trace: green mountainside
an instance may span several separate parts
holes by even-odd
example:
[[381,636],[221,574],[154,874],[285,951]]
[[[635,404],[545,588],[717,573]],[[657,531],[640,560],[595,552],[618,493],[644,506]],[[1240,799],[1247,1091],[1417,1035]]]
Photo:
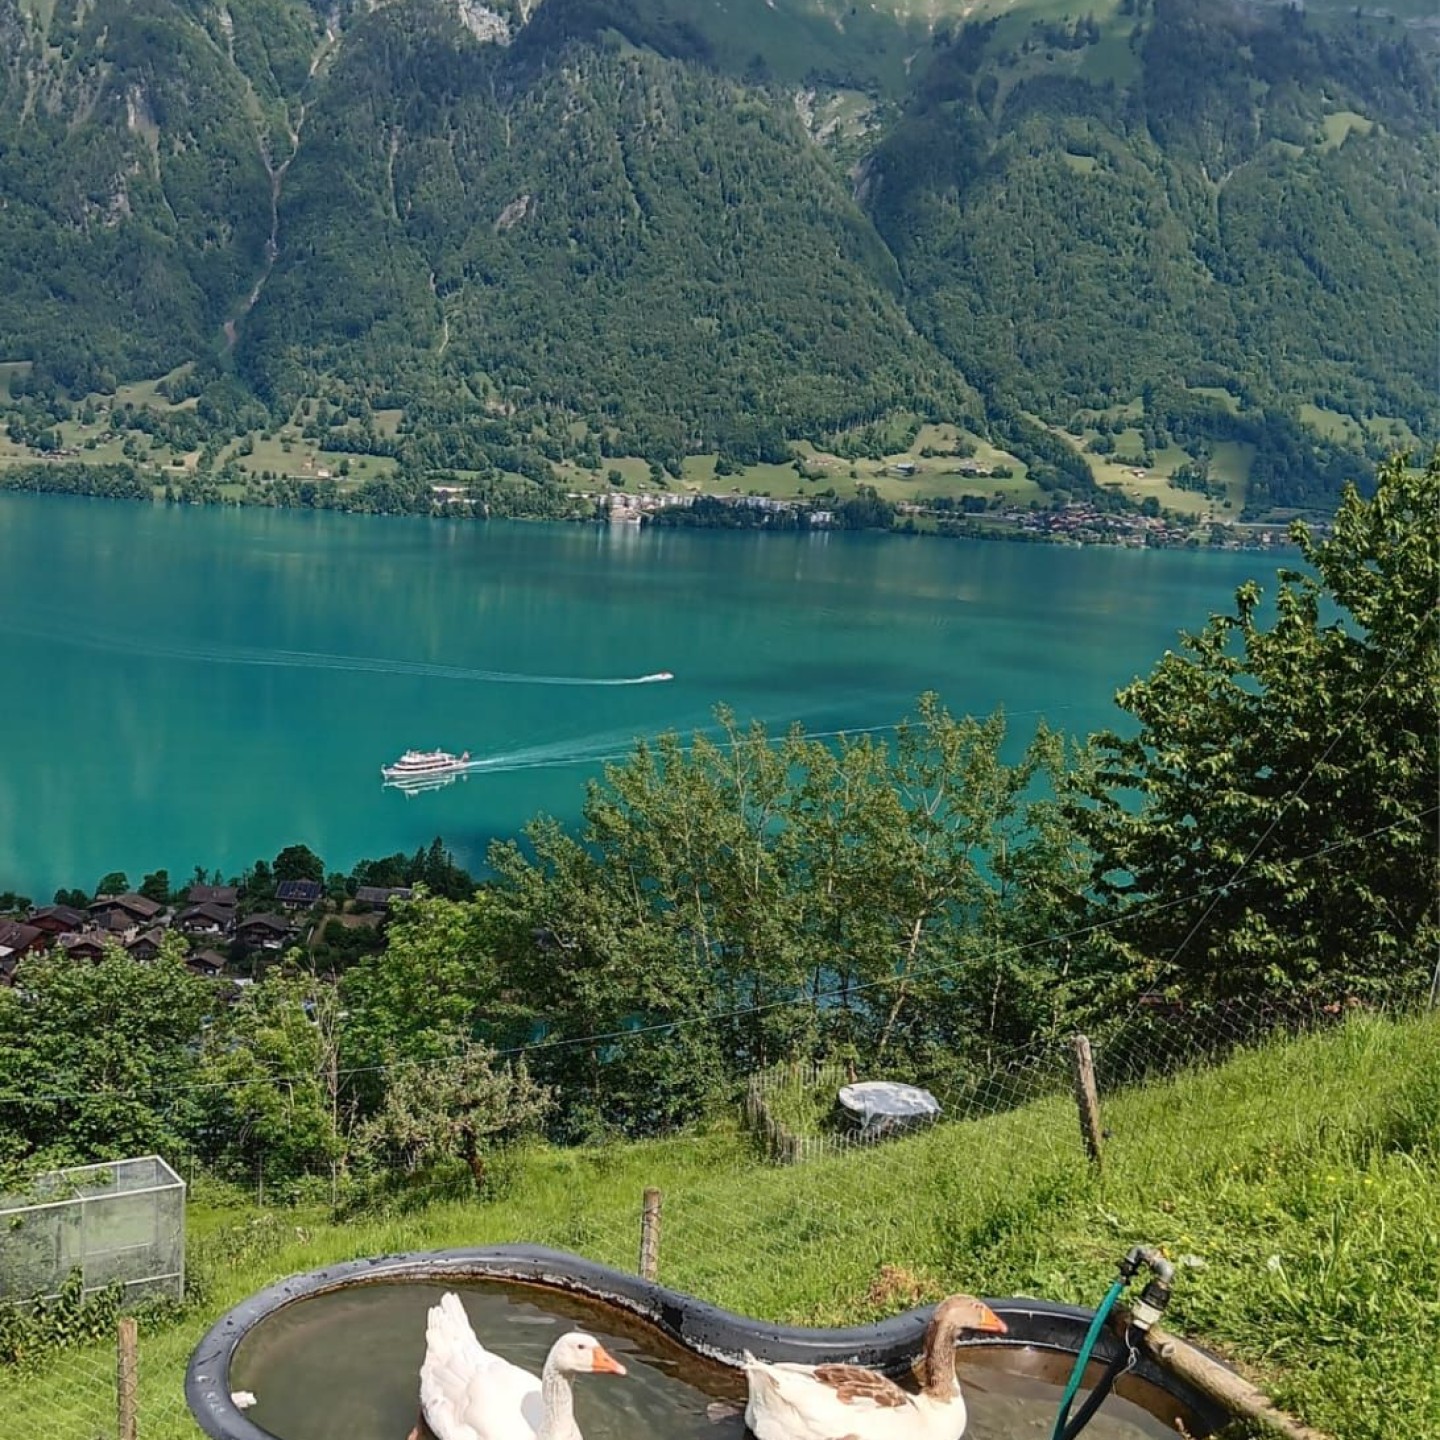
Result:
[[859,427],[906,416],[956,424],[1031,457],[1043,424],[1076,436],[1067,485],[1131,426],[1147,452],[1245,448],[1252,508],[1321,503],[1369,452],[1436,432],[1436,97],[1425,29],[1401,17],[1232,8],[1227,0],[1106,0],[1093,12],[1024,0],[1005,8],[849,6],[830,0],[397,0],[376,9],[261,0],[0,0],[0,361],[34,361],[29,390],[82,396],[191,366],[186,386],[207,425],[238,435],[322,395],[351,416],[401,410],[403,430],[459,436],[420,454],[471,468],[537,439],[552,460],[574,449],[666,461],[715,451],[744,463],[784,460],[796,439],[834,447]]
[[912,404],[956,414],[966,402],[965,386],[905,317],[898,268],[837,172],[788,108],[699,67],[616,46],[564,48],[561,63],[527,73],[523,57],[475,47],[452,14],[413,8],[380,10],[357,26],[287,180],[286,245],[242,343],[238,362],[264,393],[292,402],[330,372],[359,384],[393,370],[420,386],[426,373],[444,372],[481,403],[548,403],[635,434],[670,425],[685,448],[714,449],[738,423],[757,416],[790,434],[849,426]]

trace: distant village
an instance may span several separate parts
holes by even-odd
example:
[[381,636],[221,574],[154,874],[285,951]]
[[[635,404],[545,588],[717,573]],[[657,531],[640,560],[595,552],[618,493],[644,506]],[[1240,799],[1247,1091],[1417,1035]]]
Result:
[[79,962],[98,962],[108,949],[118,947],[139,963],[154,961],[168,935],[180,937],[187,950],[185,966],[198,976],[227,983],[236,994],[270,961],[294,946],[315,947],[328,923],[335,920],[346,930],[369,930],[378,944],[393,904],[411,898],[411,887],[359,886],[341,906],[327,899],[322,883],[308,880],[284,880],[275,885],[273,896],[257,903],[274,906],[273,910],[249,907],[239,886],[195,883],[186,890],[180,903],[167,904],[135,891],[98,895],[86,906],[60,903],[29,907],[22,918],[0,918],[0,985],[13,985],[20,962],[29,956],[53,951]]
[[[919,521],[943,534],[1022,539],[1074,544],[1104,544],[1138,548],[1186,548],[1204,541],[1210,548],[1230,550],[1262,550],[1289,543],[1287,524],[1251,524],[1130,511],[1112,511],[1085,501],[1071,501],[1051,509],[1006,505],[974,511],[928,502],[900,502],[893,505],[897,529]],[[806,499],[787,499],[756,495],[705,496],[694,492],[665,491],[609,494],[597,500],[601,515],[611,525],[640,525],[675,522],[674,512],[723,506],[750,513],[742,519],[737,515],[737,526],[831,529],[839,523],[839,512]]]

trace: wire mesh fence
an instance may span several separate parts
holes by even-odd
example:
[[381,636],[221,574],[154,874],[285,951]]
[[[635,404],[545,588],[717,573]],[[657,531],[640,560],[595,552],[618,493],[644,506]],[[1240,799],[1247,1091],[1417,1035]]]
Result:
[[[863,1141],[836,1116],[836,1092],[859,1079],[909,1081],[917,1077],[841,1059],[772,1068],[750,1076],[731,1113],[690,1132],[643,1142],[495,1150],[481,1188],[472,1169],[460,1166],[383,1190],[342,1191],[298,1208],[273,1204],[283,1189],[260,1162],[242,1213],[232,1186],[224,1224],[214,1221],[203,1175],[191,1200],[205,1221],[192,1227],[192,1272],[187,1303],[140,1307],[138,1341],[128,1349],[116,1292],[56,1293],[37,1305],[0,1312],[0,1408],[10,1434],[42,1433],[50,1440],[178,1440],[199,1435],[182,1399],[185,1361],[198,1336],[224,1308],[283,1275],[368,1253],[469,1244],[542,1243],[628,1270],[652,1268],[662,1283],[730,1308],[801,1323],[832,1324],[893,1313],[951,1286],[983,1286],[997,1268],[994,1218],[1017,1206],[1088,1206],[1097,1230],[1095,1267],[1123,1236],[1102,1177],[1113,1164],[1126,1192],[1176,1194],[1225,1172],[1259,1172],[1281,1148],[1306,1142],[1318,1116],[1337,1128],[1353,1117],[1392,1127],[1411,1093],[1371,1032],[1375,1023],[1417,1028],[1433,1053],[1440,1015],[1424,1009],[1378,1021],[1343,1007],[1298,1014],[1256,1004],[1192,1011],[1146,1000],[1091,1032],[1087,1048],[1065,1033],[954,1071],[948,1086],[927,1075],[941,1114],[922,1131]],[[1355,1067],[1331,1065],[1325,1046],[1380,1046],[1357,1085]],[[1047,1256],[1028,1260],[1028,1293],[1048,1293]],[[0,1232],[0,1269],[15,1240]],[[1179,1219],[1169,1240],[1178,1250],[1186,1238]]]

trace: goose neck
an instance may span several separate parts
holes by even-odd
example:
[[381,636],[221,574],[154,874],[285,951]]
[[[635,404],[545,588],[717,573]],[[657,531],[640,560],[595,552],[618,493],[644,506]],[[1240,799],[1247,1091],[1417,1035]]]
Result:
[[574,1425],[573,1391],[568,1376],[552,1361],[548,1358],[541,1375],[542,1421],[535,1440],[574,1440]]

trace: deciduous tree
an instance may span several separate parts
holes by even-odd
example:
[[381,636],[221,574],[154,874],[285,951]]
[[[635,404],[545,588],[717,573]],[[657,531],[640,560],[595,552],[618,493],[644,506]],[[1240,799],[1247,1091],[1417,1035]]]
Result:
[[357,1146],[408,1172],[450,1158],[464,1161],[478,1190],[485,1188],[487,1156],[499,1141],[516,1139],[536,1128],[553,1105],[552,1092],[532,1079],[523,1060],[514,1065],[498,1062],[492,1049],[451,1033],[447,1037],[450,1052],[428,1062],[402,1061],[386,1073],[384,1100],[378,1114],[357,1133]]
[[1116,698],[1139,728],[1099,738],[1103,762],[1086,794],[1073,797],[1072,814],[1097,849],[1096,892],[1122,918],[1112,940],[1140,982],[1209,997],[1260,996],[1331,1001],[1346,996],[1392,997],[1428,982],[1437,946],[1436,800],[1440,792],[1440,656],[1436,629],[1440,576],[1440,457],[1418,470],[1397,457],[1381,467],[1373,500],[1348,488],[1329,536],[1319,539],[1302,524],[1294,530],[1309,569],[1280,572],[1274,623],[1262,624],[1260,586],[1240,586],[1233,614],[1217,615]]

